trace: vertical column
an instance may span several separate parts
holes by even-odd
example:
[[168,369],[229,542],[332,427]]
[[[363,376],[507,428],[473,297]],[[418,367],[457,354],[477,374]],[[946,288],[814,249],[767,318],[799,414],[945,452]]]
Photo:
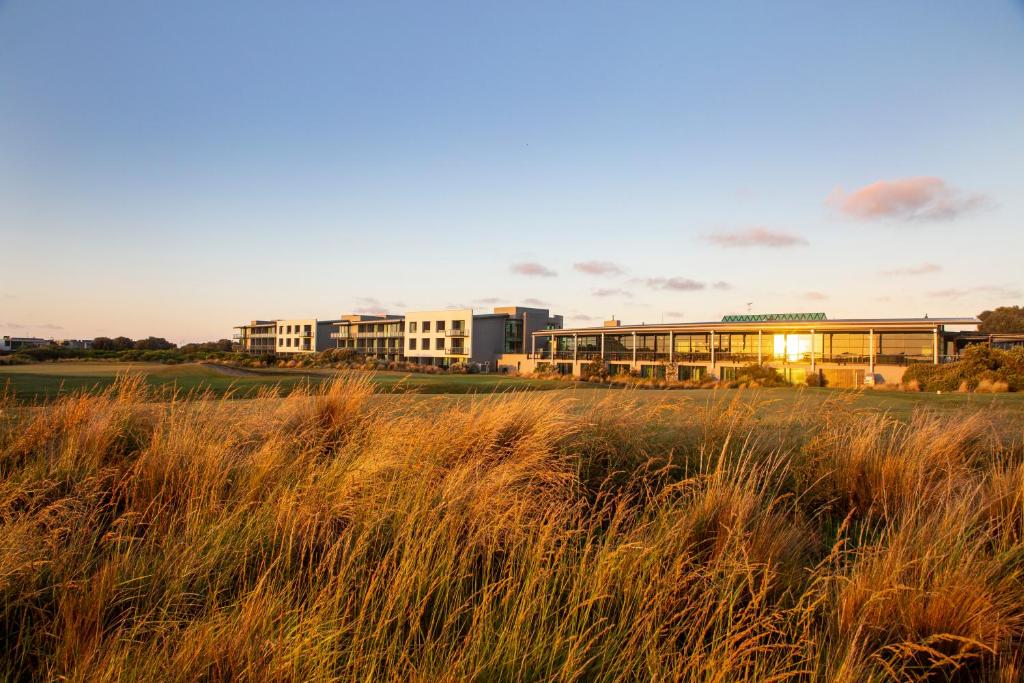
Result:
[[536,358],[536,348],[535,350],[536,342],[536,336],[531,334],[531,346],[530,348],[531,358]]
[[578,334],[574,333],[573,337],[574,341],[573,359],[574,365],[578,358]]
[[715,335],[713,330],[711,330],[710,335],[710,349],[711,367],[714,368],[715,366]]
[[933,364],[939,364],[939,346],[938,325],[933,330]]
[[758,365],[761,365],[763,363],[762,352],[762,330],[758,330]]
[[869,329],[869,372],[874,376],[875,368],[875,341],[874,336],[873,329]]
[[555,360],[555,350],[557,345],[556,340],[556,335],[552,332],[550,336],[550,344],[551,348],[550,352],[552,364],[554,364]]
[[815,370],[816,366],[815,352],[816,340],[815,330],[813,328],[810,332],[811,342],[811,366],[812,374]]
[[674,362],[674,332],[670,330],[668,340],[669,338],[669,364]]
[[632,334],[632,363],[633,369],[636,369],[637,359],[637,350],[636,346],[637,342],[637,336],[635,330]]
[[605,362],[605,334],[601,332],[600,337],[600,352],[601,360]]

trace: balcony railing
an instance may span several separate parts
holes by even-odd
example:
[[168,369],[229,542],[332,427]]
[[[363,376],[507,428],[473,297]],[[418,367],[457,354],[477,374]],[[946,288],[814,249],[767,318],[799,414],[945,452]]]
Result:
[[465,337],[469,335],[466,329],[460,328],[453,328],[445,331],[445,337]]
[[464,347],[450,347],[445,351],[449,355],[455,355],[460,356],[467,355],[467,349]]
[[758,362],[758,357],[757,353],[734,352],[716,352],[716,361],[729,362],[733,362],[754,363]]
[[684,352],[676,351],[673,356],[674,361],[679,362],[691,362],[710,361],[711,357],[710,352]]

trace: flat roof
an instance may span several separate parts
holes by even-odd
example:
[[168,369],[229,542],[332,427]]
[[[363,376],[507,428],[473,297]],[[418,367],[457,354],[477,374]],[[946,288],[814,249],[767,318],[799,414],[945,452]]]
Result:
[[929,330],[941,326],[975,326],[981,323],[976,317],[929,317],[927,318],[885,318],[814,320],[808,321],[722,322],[670,323],[566,328],[559,330],[545,330],[533,332],[533,336],[546,337],[554,335],[636,332],[644,332],[651,333],[675,331],[691,332],[712,331],[752,331],[803,330],[896,329]]

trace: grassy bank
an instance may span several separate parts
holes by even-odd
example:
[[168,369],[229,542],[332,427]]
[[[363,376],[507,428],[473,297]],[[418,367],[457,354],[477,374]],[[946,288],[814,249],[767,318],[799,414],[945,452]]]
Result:
[[424,412],[398,401],[375,401],[369,376],[359,374],[281,399],[266,396],[244,404],[219,400],[154,405],[143,380],[126,380],[102,394],[65,397],[45,408],[21,412],[9,400],[0,409],[0,676],[7,679],[132,680],[829,680],[1019,680],[1024,670],[1024,463],[1019,428],[1001,410],[918,411],[907,421],[853,407],[853,396],[836,393],[765,416],[756,394],[724,391],[708,401],[658,402],[631,391],[514,393],[441,404]]

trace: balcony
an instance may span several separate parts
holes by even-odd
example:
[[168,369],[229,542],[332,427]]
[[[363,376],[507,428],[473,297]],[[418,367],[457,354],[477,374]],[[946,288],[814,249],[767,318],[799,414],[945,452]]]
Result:
[[445,337],[464,337],[468,336],[467,330],[460,328],[453,328],[445,331]]
[[464,347],[451,347],[446,350],[446,354],[451,355],[462,356],[467,355],[467,349]]
[[331,339],[349,339],[354,337],[348,332],[333,332],[329,334]]

